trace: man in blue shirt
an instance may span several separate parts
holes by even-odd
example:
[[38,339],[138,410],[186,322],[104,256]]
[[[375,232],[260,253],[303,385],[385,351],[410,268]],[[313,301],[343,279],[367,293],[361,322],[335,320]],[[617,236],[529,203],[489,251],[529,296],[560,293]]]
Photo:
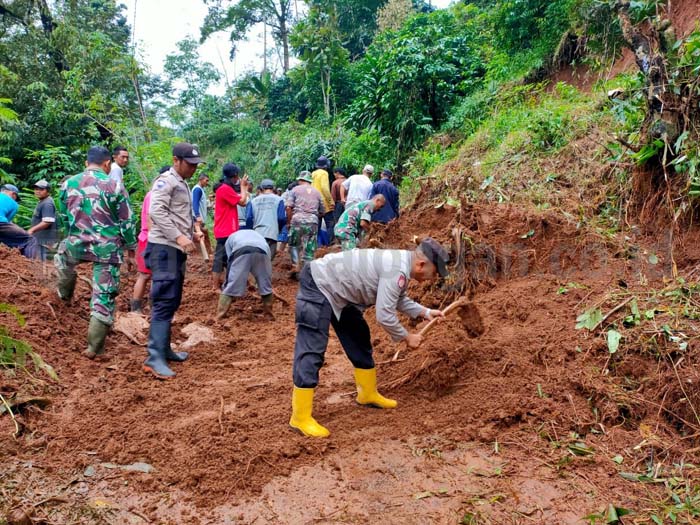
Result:
[[373,184],[371,192],[371,197],[381,194],[385,197],[386,205],[376,211],[372,215],[372,221],[386,224],[399,217],[400,212],[399,201],[399,192],[392,182],[393,174],[390,170],[386,169],[381,172],[381,179]]
[[205,189],[208,185],[209,181],[209,177],[205,174],[201,174],[198,179],[198,183],[192,188],[192,202],[195,225],[202,231],[206,249],[208,254],[212,252],[211,242],[208,230],[208,214],[209,204]]
[[263,179],[260,185],[262,193],[254,198],[250,203],[250,207],[246,207],[246,225],[248,229],[253,229],[265,238],[270,248],[270,258],[274,260],[277,250],[277,242],[280,231],[286,223],[286,211],[284,201],[275,193],[274,182],[270,179]]
[[0,243],[1,243],[13,248],[19,248],[20,252],[26,257],[31,258],[36,258],[38,254],[38,244],[35,238],[26,231],[15,224],[11,222],[18,210],[19,192],[18,188],[11,184],[6,184],[0,188]]

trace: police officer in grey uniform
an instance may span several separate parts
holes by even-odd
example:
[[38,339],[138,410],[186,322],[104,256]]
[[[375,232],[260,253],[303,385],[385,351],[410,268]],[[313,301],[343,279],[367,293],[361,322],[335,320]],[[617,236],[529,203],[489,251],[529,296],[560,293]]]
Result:
[[152,186],[149,213],[151,225],[144,257],[147,266],[152,272],[151,301],[152,307],[148,346],[148,357],[144,363],[144,371],[152,373],[159,379],[173,378],[176,374],[169,368],[167,361],[181,362],[187,359],[188,352],[174,352],[170,345],[172,319],[181,302],[184,282],[187,254],[193,252],[201,234],[194,233],[193,214],[191,196],[186,180],[193,176],[199,164],[203,163],[196,148],[190,143],[178,143],[173,148],[173,166],[157,178]]
[[409,278],[424,282],[447,274],[446,264],[450,258],[444,248],[432,238],[425,238],[414,251],[398,250],[355,250],[329,254],[306,265],[301,273],[299,291],[296,298],[296,317],[297,331],[294,354],[293,375],[294,386],[290,426],[307,436],[326,437],[330,432],[312,417],[313,398],[328,341],[331,324],[345,352],[355,369],[357,403],[382,408],[395,408],[396,401],[385,398],[378,393],[369,327],[363,317],[362,309],[375,304],[377,322],[389,333],[395,342],[405,341],[410,348],[419,347],[423,336],[409,333],[398,320],[397,310],[413,318],[421,317],[428,319],[444,316],[440,310],[431,310],[409,299],[406,295]]

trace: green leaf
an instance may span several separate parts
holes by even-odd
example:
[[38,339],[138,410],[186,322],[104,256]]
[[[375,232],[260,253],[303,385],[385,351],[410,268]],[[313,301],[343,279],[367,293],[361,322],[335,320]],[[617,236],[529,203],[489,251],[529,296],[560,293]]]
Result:
[[613,329],[609,329],[607,333],[607,342],[609,353],[613,354],[617,352],[622,335],[617,331]]
[[593,330],[601,321],[602,323],[603,316],[602,312],[600,308],[595,308],[588,310],[581,314],[576,319],[577,323],[575,327],[577,329],[584,329]]
[[650,254],[648,257],[648,262],[653,265],[655,265],[659,263],[659,261],[658,257],[654,254]]
[[529,230],[527,233],[519,237],[522,239],[527,239],[533,237],[535,233],[535,230]]
[[611,524],[616,524],[620,523],[620,517],[630,514],[631,511],[627,509],[615,507],[613,504],[610,504],[608,508],[606,519],[606,523]]
[[624,459],[621,455],[618,454],[612,458],[612,461],[619,465],[623,463]]
[[573,454],[577,456],[586,456],[594,454],[595,451],[591,448],[585,443],[581,442],[576,442],[567,446],[568,450]]

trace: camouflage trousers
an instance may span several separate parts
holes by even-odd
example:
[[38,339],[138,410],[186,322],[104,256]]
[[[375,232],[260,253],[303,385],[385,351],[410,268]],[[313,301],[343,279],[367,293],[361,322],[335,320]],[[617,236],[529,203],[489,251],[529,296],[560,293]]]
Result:
[[67,300],[72,297],[77,279],[77,273],[75,269],[78,264],[89,263],[93,264],[92,287],[92,294],[90,303],[91,315],[103,323],[109,325],[113,324],[116,306],[115,301],[120,285],[120,264],[76,260],[64,253],[54,255],[54,263],[57,269],[58,277],[58,292],[62,299]]
[[288,242],[291,247],[301,250],[301,260],[305,262],[309,262],[313,260],[317,248],[318,236],[318,224],[292,224],[290,229]]
[[358,247],[358,245],[364,236],[361,231],[360,236],[355,235],[350,232],[342,231],[344,232],[336,232],[336,238],[340,243],[342,251],[352,250]]

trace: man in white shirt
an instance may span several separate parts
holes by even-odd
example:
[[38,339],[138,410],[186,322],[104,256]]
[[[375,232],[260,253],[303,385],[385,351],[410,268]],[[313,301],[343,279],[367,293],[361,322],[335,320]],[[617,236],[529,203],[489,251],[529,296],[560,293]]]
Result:
[[129,154],[127,150],[124,146],[117,146],[113,151],[112,156],[113,160],[109,174],[110,178],[114,179],[123,184],[123,169],[129,164]]
[[371,178],[375,170],[372,165],[367,164],[363,169],[362,174],[353,175],[343,182],[341,188],[341,200],[344,200],[346,209],[352,205],[364,201],[369,200],[373,184]]

